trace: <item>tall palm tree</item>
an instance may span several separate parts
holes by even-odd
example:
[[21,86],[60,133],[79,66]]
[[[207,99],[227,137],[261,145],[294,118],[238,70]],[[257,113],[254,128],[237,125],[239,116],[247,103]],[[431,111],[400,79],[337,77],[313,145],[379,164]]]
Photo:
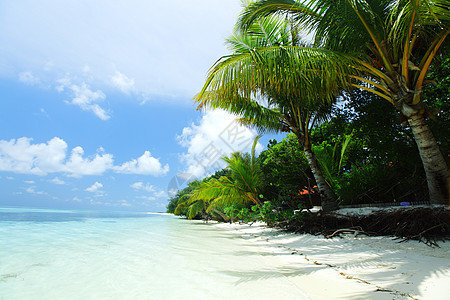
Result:
[[[288,14],[295,19],[297,23],[315,36],[315,44],[336,53],[343,53],[355,59],[355,67],[361,69],[361,74],[352,77],[356,80],[353,86],[373,92],[391,103],[398,110],[408,123],[416,141],[426,174],[431,203],[449,205],[448,174],[448,167],[436,141],[426,122],[428,110],[425,106],[421,95],[427,72],[450,32],[450,0],[306,0],[302,1],[288,0],[259,0],[251,4],[246,8],[239,21],[240,27],[247,30],[257,21],[270,15]],[[304,53],[304,48],[296,50]]]
[[190,196],[186,204],[191,204],[200,202],[205,203],[206,212],[214,211],[218,213],[217,206],[229,205],[236,203],[246,204],[251,203],[261,206],[261,202],[259,198],[263,185],[263,178],[262,173],[256,160],[256,146],[260,137],[261,136],[257,136],[254,141],[252,146],[251,155],[246,155],[238,152],[234,153],[229,157],[224,157],[223,160],[228,164],[227,167],[231,172],[231,176],[223,176],[218,179],[214,178],[202,182],[194,190]]
[[[317,184],[322,201],[322,208],[326,211],[337,209],[338,205],[330,188],[327,184],[320,169],[319,165],[311,149],[310,134],[311,128],[329,114],[331,105],[335,101],[337,93],[349,83],[340,74],[332,75],[331,68],[341,69],[343,64],[336,64],[332,61],[322,59],[324,53],[319,48],[314,52],[299,53],[290,50],[299,47],[299,38],[296,28],[292,26],[292,22],[283,18],[273,17],[261,19],[252,25],[246,33],[236,30],[234,36],[226,41],[234,53],[223,57],[214,65],[202,90],[195,98],[199,104],[198,109],[208,107],[225,109],[241,117],[240,122],[246,125],[254,126],[261,131],[284,132],[293,132],[297,137],[304,150]],[[338,62],[346,60],[336,53],[335,57]],[[332,77],[327,82],[323,77]],[[267,57],[266,53],[272,54]]]

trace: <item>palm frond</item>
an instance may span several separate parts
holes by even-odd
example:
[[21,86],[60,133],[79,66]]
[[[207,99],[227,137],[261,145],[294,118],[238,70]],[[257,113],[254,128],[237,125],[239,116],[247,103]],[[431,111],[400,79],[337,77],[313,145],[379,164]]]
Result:
[[245,31],[249,29],[255,22],[257,20],[263,19],[268,16],[274,15],[283,15],[287,13],[294,12],[298,14],[303,13],[306,8],[300,4],[300,1],[288,0],[262,0],[250,4],[246,8],[241,14],[239,18],[237,23],[237,27]]
[[280,95],[289,98],[307,101],[314,101],[318,99],[333,99],[339,91],[350,87],[350,81],[348,75],[360,74],[363,66],[359,65],[356,59],[323,49],[314,49],[305,47],[287,46],[279,46],[254,49],[249,52],[236,54],[222,57],[211,70],[205,84],[200,93],[194,99],[201,104],[207,91],[214,91],[216,95],[226,101],[231,102],[238,98],[242,97],[247,99],[255,96],[276,98]]
[[188,219],[192,219],[203,212],[205,209],[205,203],[202,201],[196,201],[189,206],[187,215]]
[[231,171],[230,177],[224,176],[217,179],[213,178],[202,182],[195,188],[186,204],[189,205],[198,201],[202,201],[206,206],[208,211],[210,211],[218,206],[222,206],[237,203],[246,204],[250,202],[261,205],[258,198],[263,184],[262,174],[256,159],[255,148],[259,139],[259,135],[254,141],[251,154],[242,154],[237,152],[228,157],[222,159],[228,164],[227,168]]

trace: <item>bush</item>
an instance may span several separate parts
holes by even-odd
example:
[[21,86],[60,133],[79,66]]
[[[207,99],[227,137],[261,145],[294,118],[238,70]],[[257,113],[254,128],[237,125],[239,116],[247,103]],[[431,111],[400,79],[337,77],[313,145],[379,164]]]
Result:
[[257,215],[257,219],[264,222],[268,225],[271,226],[275,225],[280,222],[287,221],[297,220],[297,221],[301,222],[308,213],[302,210],[301,204],[299,206],[299,210],[291,210],[293,209],[288,210],[276,209],[271,201],[266,201],[261,208],[256,205],[251,208]]
[[337,179],[336,189],[335,192],[339,197],[342,205],[370,203],[383,203],[409,201],[421,201],[426,200],[426,183],[423,178],[414,175],[414,172],[407,172],[398,165],[392,165],[371,163],[358,167],[353,166],[351,172],[345,173]]

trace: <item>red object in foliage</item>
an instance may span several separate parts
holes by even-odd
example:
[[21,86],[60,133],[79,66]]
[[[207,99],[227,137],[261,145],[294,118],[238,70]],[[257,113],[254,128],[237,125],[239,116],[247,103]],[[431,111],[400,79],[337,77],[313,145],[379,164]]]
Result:
[[[298,195],[307,195],[309,194],[309,190],[305,189],[301,190],[299,190]],[[318,186],[314,186],[314,187],[311,188],[313,189],[318,188],[316,187]],[[311,192],[314,193],[314,191]]]

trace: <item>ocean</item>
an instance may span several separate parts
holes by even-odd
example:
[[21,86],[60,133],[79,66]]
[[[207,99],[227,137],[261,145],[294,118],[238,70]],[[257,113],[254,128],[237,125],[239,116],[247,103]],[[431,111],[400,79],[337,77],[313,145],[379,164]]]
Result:
[[174,216],[143,213],[54,210],[19,208],[0,208],[0,299],[230,299],[258,298],[263,299],[306,299],[302,291],[298,290],[279,269],[283,267],[271,258],[271,253],[267,253],[240,236],[209,223],[185,220]]

